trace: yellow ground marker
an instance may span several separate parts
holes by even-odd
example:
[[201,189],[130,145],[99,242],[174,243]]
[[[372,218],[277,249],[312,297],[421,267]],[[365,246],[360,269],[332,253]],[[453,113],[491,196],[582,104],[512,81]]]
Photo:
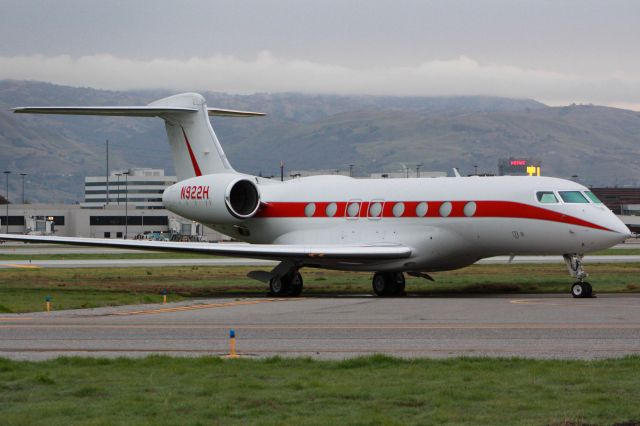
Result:
[[42,267],[37,265],[18,264],[5,264],[4,266],[10,267],[12,268],[16,268],[35,269],[39,269]]
[[238,301],[221,303],[193,305],[189,306],[183,306],[163,308],[144,310],[136,311],[120,312],[111,314],[117,316],[142,315],[145,314],[155,314],[175,312],[224,307],[230,307],[248,305],[281,301],[290,301],[295,299],[289,299],[281,298],[279,299],[265,299],[249,301]]
[[235,332],[232,328],[230,331],[230,350],[229,354],[226,358],[237,358],[238,356],[236,352]]

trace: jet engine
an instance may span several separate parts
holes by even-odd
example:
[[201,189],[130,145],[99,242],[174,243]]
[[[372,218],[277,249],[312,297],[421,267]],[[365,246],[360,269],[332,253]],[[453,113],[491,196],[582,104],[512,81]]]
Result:
[[204,176],[191,178],[177,183],[166,189],[163,195],[163,202],[166,208],[179,215],[208,224],[226,224],[235,225],[253,217],[259,211],[261,204],[260,190],[256,178],[239,174],[213,174]]
[[260,207],[260,195],[256,184],[247,178],[240,178],[228,184],[225,195],[225,201],[227,208],[232,215],[240,219],[247,219],[253,217]]

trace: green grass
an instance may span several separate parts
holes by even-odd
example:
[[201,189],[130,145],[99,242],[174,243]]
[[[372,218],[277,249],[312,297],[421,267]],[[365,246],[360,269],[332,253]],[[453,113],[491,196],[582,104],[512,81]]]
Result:
[[[247,278],[246,274],[256,267],[222,266],[182,266],[176,267],[87,268],[0,269],[0,312],[26,312],[43,310],[45,295],[52,295],[54,309],[62,309],[138,303],[161,300],[160,294],[166,288],[172,301],[197,297],[251,297],[267,295],[267,285]],[[564,265],[559,264],[517,265],[476,265],[458,270],[433,274],[437,282],[432,282],[418,278],[407,277],[407,292],[413,295],[429,296],[447,294],[475,294],[568,293],[571,281]],[[308,269],[302,269],[305,286],[304,296],[319,296],[341,294],[371,294],[371,274]],[[619,293],[640,292],[640,263],[594,264],[586,266],[596,293],[611,292]]]
[[[86,289],[75,289],[62,291],[45,289],[22,289],[14,287],[0,290],[0,313],[11,313],[44,311],[46,307],[45,301],[47,296],[51,297],[51,306],[53,310],[59,310],[85,308],[94,308],[98,307],[137,304],[162,303],[163,299],[160,293],[144,292],[105,291]],[[184,296],[176,295],[168,295],[167,302],[174,302],[184,300]]]
[[624,249],[619,249],[611,248],[613,249],[609,249],[591,253],[588,254],[590,255],[640,255],[640,248]]
[[639,357],[584,362],[579,361],[461,358],[442,360],[401,360],[378,355],[341,361],[314,361],[302,358],[292,359],[275,358],[263,360],[204,358],[174,358],[155,356],[142,359],[101,359],[63,358],[42,362],[20,362],[0,359],[0,423],[15,425],[45,424],[50,425],[84,424],[91,425],[135,424],[262,424],[319,424],[431,424],[544,425],[612,424],[640,420],[640,407],[637,402]]

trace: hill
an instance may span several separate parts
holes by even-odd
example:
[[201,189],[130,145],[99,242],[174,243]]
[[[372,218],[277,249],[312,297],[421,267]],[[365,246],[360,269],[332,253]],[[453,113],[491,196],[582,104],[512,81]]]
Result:
[[[485,97],[411,98],[395,97],[306,95],[286,93],[278,94],[233,95],[204,92],[209,105],[224,108],[265,111],[269,117],[252,119],[216,119],[213,125],[235,169],[250,173],[277,174],[280,160],[285,160],[288,169],[346,169],[348,164],[355,164],[355,174],[397,170],[403,164],[423,163],[423,170],[447,171],[456,166],[469,173],[477,163],[479,171],[496,172],[498,158],[509,156],[532,156],[542,159],[544,174],[565,177],[577,174],[584,183],[598,185],[638,183],[640,166],[638,142],[640,138],[640,112],[595,106],[548,107],[534,100]],[[27,199],[44,202],[81,200],[84,175],[104,174],[104,140],[110,139],[112,169],[132,166],[165,168],[170,174],[173,170],[162,122],[157,119],[142,119],[14,115],[7,110],[11,107],[33,105],[120,105],[143,104],[170,94],[166,91],[134,91],[120,92],[68,87],[36,82],[0,81],[0,169],[28,172]],[[12,194],[19,188],[19,179],[11,177]]]

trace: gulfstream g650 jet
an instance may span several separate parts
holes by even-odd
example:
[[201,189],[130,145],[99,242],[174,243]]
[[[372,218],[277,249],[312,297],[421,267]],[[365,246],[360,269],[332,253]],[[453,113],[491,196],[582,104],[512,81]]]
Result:
[[26,107],[13,109],[17,113],[158,117],[164,120],[178,181],[164,191],[163,202],[167,209],[186,218],[192,219],[248,244],[187,243],[16,235],[0,235],[0,239],[175,251],[183,251],[276,260],[280,262],[272,271],[254,271],[248,276],[268,283],[273,295],[299,295],[304,281],[298,270],[304,267],[373,272],[373,291],[378,295],[404,294],[405,274],[430,278],[429,272],[457,269],[472,264],[482,258],[500,255],[563,255],[576,282],[570,287],[574,297],[590,297],[592,286],[586,282],[581,260],[584,253],[604,249],[623,241],[630,235],[630,230],[585,187],[571,181],[546,177],[462,177],[423,179],[357,179],[340,176],[317,176],[281,182],[236,172],[229,163],[210,123],[209,116],[247,117],[265,115],[258,113],[208,108],[200,94],[186,93],[159,100],[145,106],[119,107]]

